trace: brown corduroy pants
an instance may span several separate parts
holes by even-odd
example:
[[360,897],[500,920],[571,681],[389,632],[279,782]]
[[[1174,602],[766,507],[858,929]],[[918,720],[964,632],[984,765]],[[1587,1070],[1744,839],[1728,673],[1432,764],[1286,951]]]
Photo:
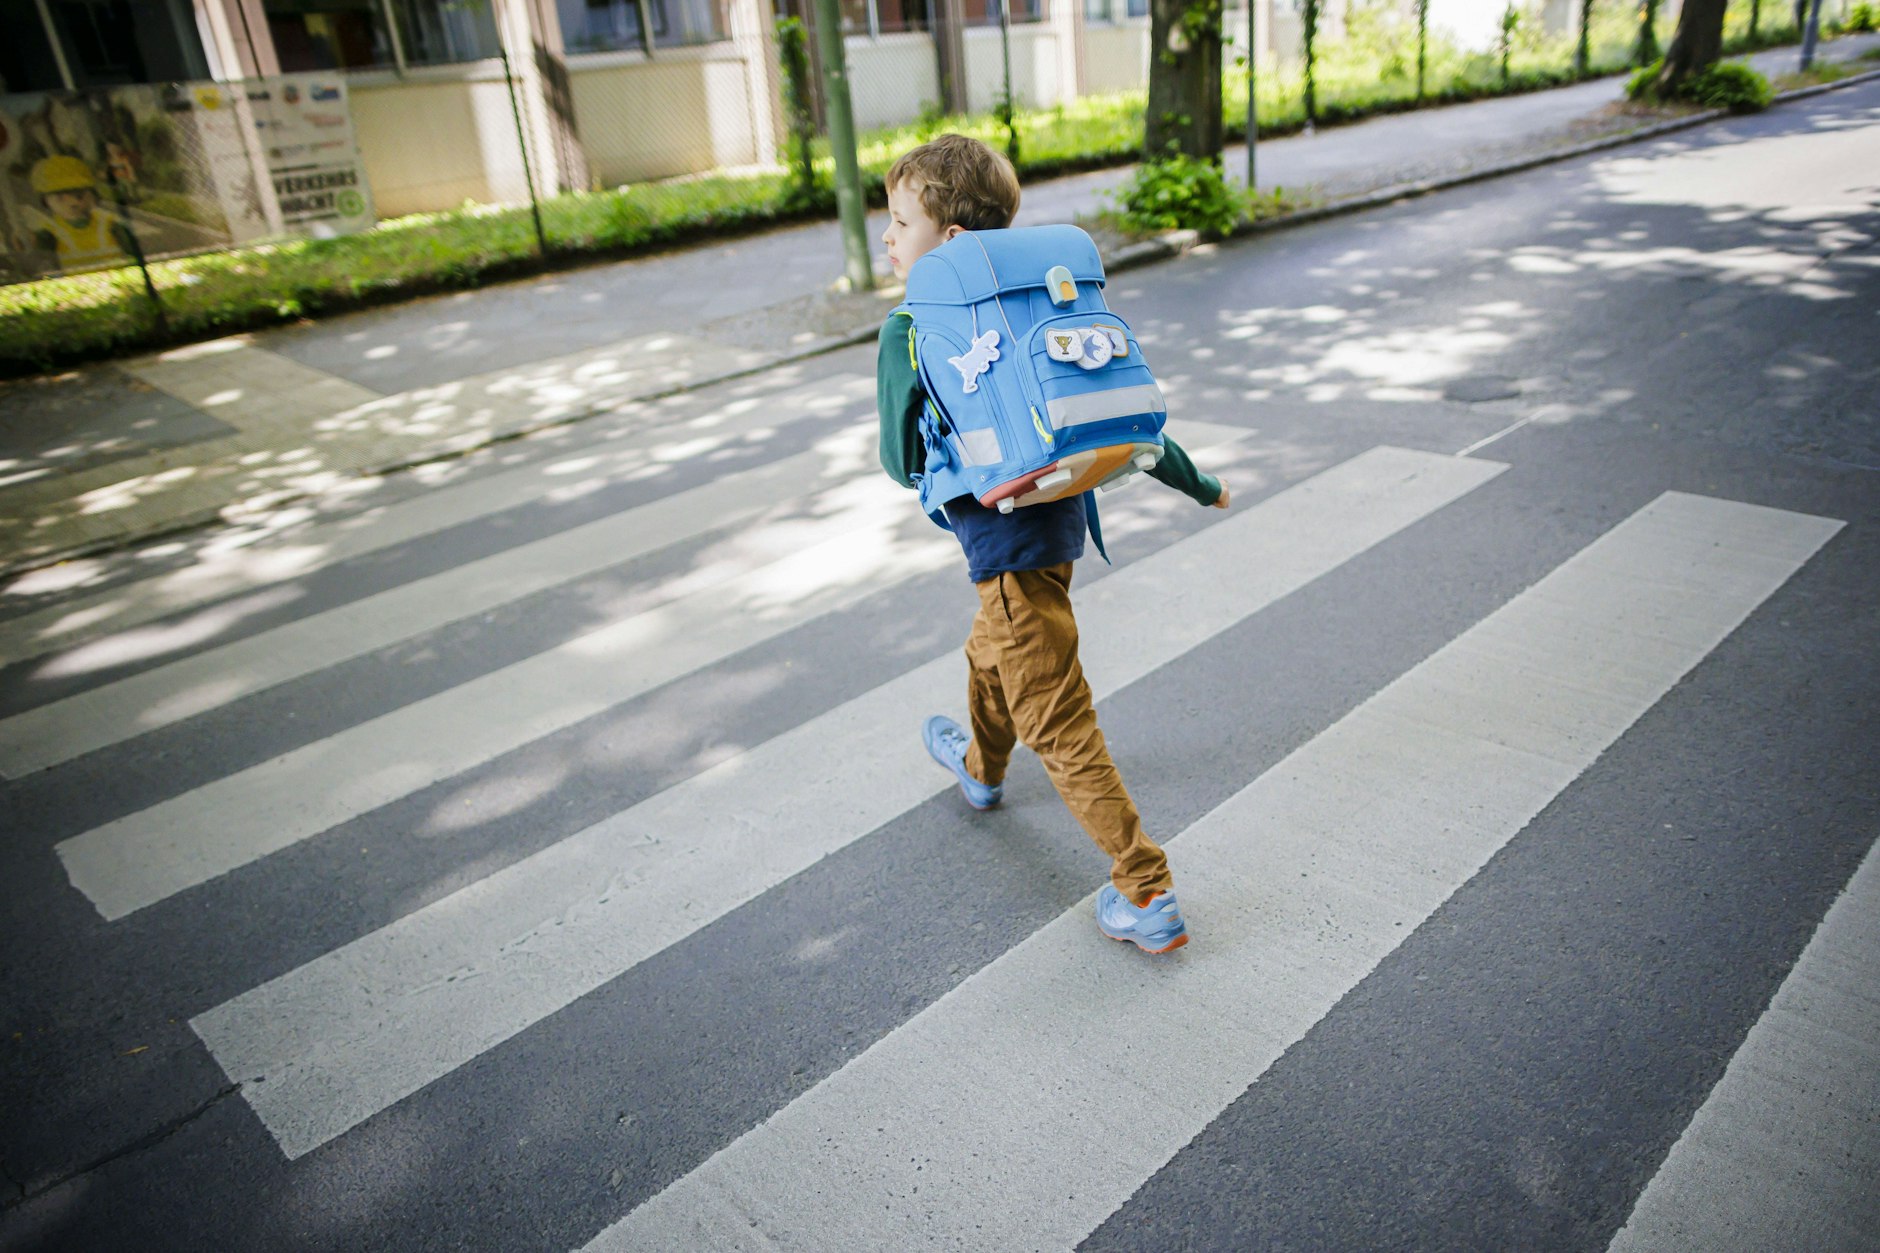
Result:
[[968,773],[991,786],[1002,782],[1014,745],[1021,742],[1038,754],[1061,797],[1092,840],[1113,859],[1112,882],[1128,901],[1138,904],[1173,885],[1165,853],[1146,834],[1097,725],[1093,700],[1078,657],[1078,635],[1069,597],[1072,564],[1065,563],[1040,570],[1003,574],[976,584],[981,603],[964,650],[969,663],[969,703],[972,743],[964,760]]

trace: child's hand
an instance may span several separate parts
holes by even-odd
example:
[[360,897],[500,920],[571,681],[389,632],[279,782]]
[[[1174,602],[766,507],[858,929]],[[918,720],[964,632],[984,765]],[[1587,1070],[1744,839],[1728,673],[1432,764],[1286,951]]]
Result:
[[1212,506],[1213,507],[1225,510],[1229,508],[1230,502],[1230,494],[1229,489],[1225,482],[1222,482],[1219,496]]

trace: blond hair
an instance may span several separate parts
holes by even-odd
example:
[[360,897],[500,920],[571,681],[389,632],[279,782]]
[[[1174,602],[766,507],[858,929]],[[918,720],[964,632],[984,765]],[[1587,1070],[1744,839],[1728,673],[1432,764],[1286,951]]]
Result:
[[1002,229],[1010,225],[1019,207],[1020,191],[1017,176],[1008,158],[976,139],[952,133],[942,135],[903,154],[889,170],[884,181],[888,191],[908,182],[918,182],[921,206],[941,230],[956,224],[970,230]]

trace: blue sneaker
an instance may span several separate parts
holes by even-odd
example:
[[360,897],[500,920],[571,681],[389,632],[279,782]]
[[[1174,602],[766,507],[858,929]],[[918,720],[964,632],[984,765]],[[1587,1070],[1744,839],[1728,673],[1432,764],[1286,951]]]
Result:
[[964,767],[964,758],[971,741],[959,725],[948,717],[937,715],[929,718],[923,726],[923,737],[926,748],[935,761],[952,771],[958,778],[961,790],[968,804],[979,810],[986,810],[998,805],[1002,797],[1002,786],[984,784],[972,777]]
[[1187,944],[1189,938],[1174,893],[1170,891],[1158,894],[1142,907],[1133,906],[1113,886],[1107,885],[1099,891],[1096,901],[1097,922],[1101,931],[1110,938],[1133,943],[1145,951],[1154,954],[1166,953]]

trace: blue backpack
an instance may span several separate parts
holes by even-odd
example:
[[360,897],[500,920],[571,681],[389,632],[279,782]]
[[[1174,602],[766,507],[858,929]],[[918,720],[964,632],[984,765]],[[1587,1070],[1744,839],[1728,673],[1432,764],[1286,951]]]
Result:
[[[940,522],[942,504],[966,494],[1004,512],[1115,485],[1160,460],[1166,402],[1126,323],[1108,310],[1102,297],[1103,271],[1096,245],[1081,228],[1060,225],[962,233],[915,261],[907,280],[904,302],[894,312],[912,316],[909,349],[929,401],[920,423],[927,461],[917,481],[923,510]],[[1092,532],[1101,551],[1092,498],[1087,498]]]

